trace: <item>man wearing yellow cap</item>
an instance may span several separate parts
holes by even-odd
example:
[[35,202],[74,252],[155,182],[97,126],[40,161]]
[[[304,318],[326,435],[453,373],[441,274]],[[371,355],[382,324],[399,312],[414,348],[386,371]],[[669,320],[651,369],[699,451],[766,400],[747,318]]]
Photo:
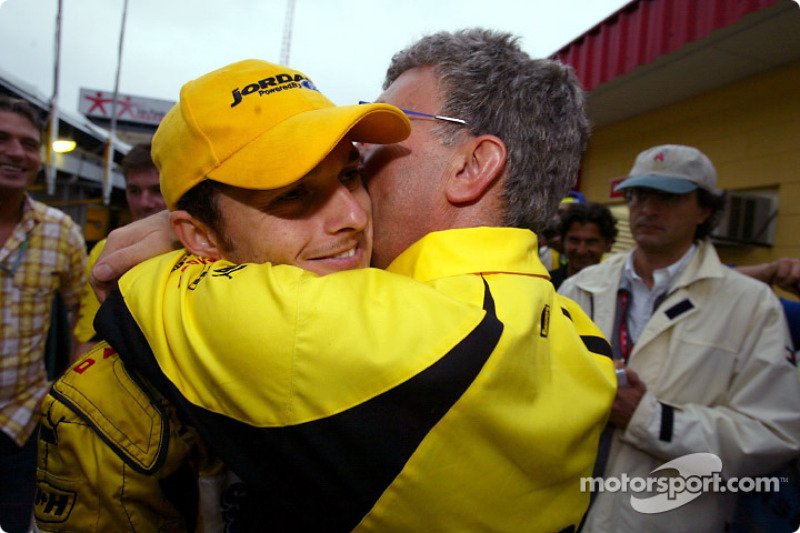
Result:
[[[175,265],[208,264],[221,259],[295,265],[319,275],[369,266],[372,242],[369,198],[362,184],[358,153],[351,141],[387,142],[400,140],[409,134],[409,122],[402,113],[389,105],[334,107],[302,73],[260,61],[244,61],[212,73],[184,87],[179,105],[166,117],[154,140],[154,158],[162,173],[161,184],[175,231],[188,251],[175,260]],[[193,431],[174,415],[174,409],[152,386],[125,366],[114,348],[103,341],[56,383],[41,408],[47,420],[41,430],[36,518],[41,531],[193,531],[196,527],[200,497],[195,469],[204,462]],[[259,105],[229,110],[233,117],[219,113],[218,103],[228,106],[230,81],[251,80],[268,92],[280,77],[290,77],[292,82],[276,85],[281,94],[261,98]],[[208,278],[241,276],[236,267],[210,268]],[[135,340],[123,339],[119,351],[134,349]],[[205,529],[211,530],[215,513],[203,516]],[[243,85],[244,98],[256,99],[250,85]],[[225,159],[225,165],[212,164],[211,157]],[[197,290],[197,278],[190,287]]]
[[[127,322],[100,324],[106,336],[135,342],[138,349],[122,356],[163,392],[248,487],[245,515],[249,530],[316,531],[559,531],[577,527],[589,499],[580,489],[580,477],[590,475],[599,434],[615,390],[612,364],[603,354],[609,346],[579,309],[556,295],[536,254],[536,237],[530,230],[546,223],[573,182],[587,134],[582,95],[572,72],[554,61],[532,61],[508,35],[478,30],[430,36],[395,57],[381,101],[402,107],[412,119],[412,133],[405,141],[390,145],[361,143],[376,222],[373,265],[384,268],[342,272],[321,278],[288,266],[181,263],[181,252],[162,256],[129,272],[105,305]],[[256,83],[229,85],[233,110],[259,105]]]

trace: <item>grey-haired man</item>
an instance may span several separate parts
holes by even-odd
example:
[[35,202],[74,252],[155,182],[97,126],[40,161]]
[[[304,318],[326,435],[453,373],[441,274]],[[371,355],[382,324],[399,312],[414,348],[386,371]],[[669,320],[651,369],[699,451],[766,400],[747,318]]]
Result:
[[[222,326],[215,315],[208,327],[227,334],[224,344],[204,351],[214,357],[226,357],[224,366],[244,371],[242,379],[226,380],[240,391],[267,391],[277,382],[277,372],[246,370],[249,365],[276,362],[277,342],[292,341],[293,361],[304,361],[306,352],[327,360],[303,366],[325,378],[320,387],[293,371],[292,398],[309,397],[297,387],[307,388],[321,407],[307,417],[295,406],[280,412],[305,416],[303,424],[281,424],[261,436],[283,438],[291,432],[311,446],[281,441],[280,453],[270,453],[262,443],[221,430],[215,420],[206,442],[228,437],[231,445],[218,453],[248,485],[254,512],[244,513],[256,524],[291,531],[569,531],[581,521],[589,496],[580,490],[580,478],[589,475],[614,391],[613,363],[602,355],[609,346],[575,303],[556,297],[540,306],[539,297],[555,292],[537,258],[535,234],[548,222],[574,182],[588,130],[580,87],[571,70],[554,61],[530,59],[510,35],[478,29],[429,35],[394,56],[379,101],[399,107],[411,116],[412,130],[407,140],[389,145],[361,144],[366,183],[371,195],[375,226],[372,264],[387,270],[364,269],[311,281],[325,291],[313,299],[304,282],[300,304],[313,300],[313,312],[334,312],[332,319],[284,311],[282,318],[302,318],[301,327],[290,328],[307,339],[297,343],[288,335],[275,335],[277,321],[259,314],[276,298],[259,294],[260,282],[244,291],[259,305],[241,306],[239,296],[221,292],[222,304],[193,300],[199,309],[216,310],[235,302],[247,315]],[[411,294],[432,286],[452,300],[497,317],[504,326],[498,348],[472,385],[430,430],[414,421],[419,411],[404,404],[407,397],[435,414],[427,405],[459,381],[454,376],[470,368],[464,356],[416,393],[390,394],[410,379],[394,376],[427,352],[427,341],[412,341],[410,336],[429,332],[434,345],[444,345],[446,328],[433,325],[420,311],[434,309],[437,320],[447,315]],[[244,366],[230,360],[230,338],[246,339],[267,357],[247,357]],[[385,285],[357,281],[366,276],[380,276],[388,288],[403,284],[402,298],[370,297],[368,289]],[[378,386],[385,367],[394,381],[381,395],[364,394],[356,389]],[[242,407],[270,410],[269,402],[245,398]],[[337,373],[330,363],[361,374],[355,379]],[[248,265],[246,275],[268,270],[270,265]],[[583,351],[582,340],[593,353],[573,361]],[[310,338],[324,340],[325,350],[309,343]],[[347,404],[338,403],[339,391],[347,391]],[[242,285],[212,282],[223,290]],[[318,428],[336,440],[318,438]],[[138,296],[131,293],[124,301],[134,304]],[[123,293],[132,274],[121,279]],[[420,366],[439,373],[437,365]],[[268,334],[263,344],[254,335]],[[597,424],[591,430],[581,420]],[[327,330],[315,335],[311,327]]]

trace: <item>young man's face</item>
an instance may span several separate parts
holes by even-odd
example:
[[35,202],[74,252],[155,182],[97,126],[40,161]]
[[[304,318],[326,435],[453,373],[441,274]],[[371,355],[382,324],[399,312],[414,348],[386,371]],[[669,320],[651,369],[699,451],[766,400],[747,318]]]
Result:
[[224,235],[222,256],[235,263],[251,262],[293,265],[320,275],[369,266],[372,250],[372,228],[370,200],[361,179],[359,153],[349,140],[343,140],[322,162],[303,178],[285,187],[273,190],[251,190],[229,187],[217,196],[217,204],[222,220],[221,231]]
[[146,217],[166,209],[166,205],[160,190],[159,175],[157,168],[146,168],[144,169],[133,169],[126,172],[126,197],[129,208],[135,220],[139,220]]
[[2,110],[0,114],[0,188],[7,189],[25,190],[35,177],[41,167],[41,156],[40,151],[41,143],[40,132],[27,118],[14,112]]
[[566,232],[563,244],[564,251],[568,259],[568,268],[571,276],[584,268],[599,263],[603,254],[609,251],[612,243],[607,240],[602,236],[598,224],[591,222],[582,223],[574,222]]

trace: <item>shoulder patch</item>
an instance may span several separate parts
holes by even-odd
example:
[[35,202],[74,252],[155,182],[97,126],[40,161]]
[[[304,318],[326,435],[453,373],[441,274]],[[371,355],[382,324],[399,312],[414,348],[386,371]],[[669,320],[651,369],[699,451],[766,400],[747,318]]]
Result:
[[688,299],[685,299],[666,310],[665,313],[670,320],[674,319],[678,316],[694,308],[694,304]]
[[165,458],[168,444],[169,424],[167,417],[159,403],[134,375],[130,374],[116,352],[107,343],[101,342],[53,384],[51,395],[68,407],[89,424],[97,433],[126,463],[139,472],[148,473],[157,469]]
[[547,337],[549,333],[550,313],[550,307],[547,303],[542,310],[540,325],[540,337]]

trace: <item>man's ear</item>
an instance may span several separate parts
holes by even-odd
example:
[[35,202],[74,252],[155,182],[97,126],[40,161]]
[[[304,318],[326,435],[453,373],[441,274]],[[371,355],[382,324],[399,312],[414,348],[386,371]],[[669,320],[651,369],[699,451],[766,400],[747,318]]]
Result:
[[207,258],[213,261],[222,259],[222,252],[217,239],[213,231],[205,224],[194,217],[184,210],[178,210],[170,213],[170,223],[174,232],[187,250],[196,255]]
[[479,199],[503,173],[506,165],[507,150],[503,140],[493,135],[481,135],[466,143],[461,153],[462,157],[456,160],[458,167],[447,183],[446,196],[451,203],[458,204],[473,202]]

